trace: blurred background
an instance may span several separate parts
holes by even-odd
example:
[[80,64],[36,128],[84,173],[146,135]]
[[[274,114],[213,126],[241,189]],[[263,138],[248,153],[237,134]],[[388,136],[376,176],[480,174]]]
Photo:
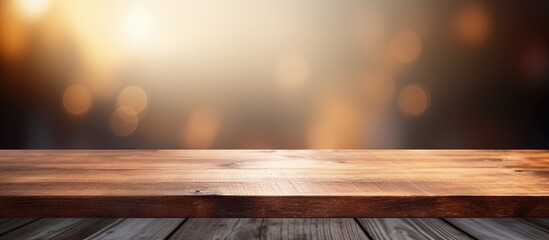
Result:
[[123,0],[6,0],[0,2],[0,148],[517,148],[549,148],[549,0],[510,1],[426,0],[286,0],[268,1],[246,0],[165,1]]

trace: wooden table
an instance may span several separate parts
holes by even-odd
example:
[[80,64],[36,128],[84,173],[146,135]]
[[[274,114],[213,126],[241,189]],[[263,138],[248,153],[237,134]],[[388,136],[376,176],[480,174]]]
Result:
[[0,152],[0,217],[549,217],[549,151],[541,150],[499,151],[477,150],[136,150],[54,150],[6,150]]

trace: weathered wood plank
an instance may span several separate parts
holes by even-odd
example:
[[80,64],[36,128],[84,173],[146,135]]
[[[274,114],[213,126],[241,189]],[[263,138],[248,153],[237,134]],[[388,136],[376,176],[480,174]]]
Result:
[[185,224],[173,235],[171,239],[367,239],[366,235],[354,220],[350,218],[340,219],[328,218],[306,219],[274,219],[266,218],[264,219],[191,219]]
[[521,221],[525,223],[529,224],[539,229],[548,233],[549,233],[549,218],[518,218],[515,220]]
[[0,217],[388,217],[549,217],[549,151],[535,150],[508,150],[504,151],[472,150],[224,150],[157,150],[45,151],[8,150],[0,152]]
[[459,228],[480,240],[489,239],[521,239],[544,240],[549,239],[549,233],[546,232],[514,219],[446,219]]
[[25,239],[82,239],[111,224],[116,220],[114,219],[41,219],[37,221],[10,232],[0,237],[2,239],[8,239],[12,240]]
[[32,222],[36,220],[37,219],[29,218],[0,218],[0,236],[4,234],[17,228]]
[[374,240],[412,239],[436,240],[440,239],[459,240],[468,240],[472,239],[465,234],[439,219],[433,218],[359,218],[358,220]]
[[261,234],[261,226],[264,219],[257,218],[245,219],[223,218],[192,218],[188,220],[172,235],[171,240],[176,239],[241,239],[259,239]]
[[350,218],[322,218],[312,219],[313,218],[298,219],[294,218],[276,219],[265,218],[263,225],[263,232],[264,239],[347,239],[351,240],[358,239],[368,239],[365,233],[361,229],[354,219]]
[[164,239],[180,225],[185,219],[118,219],[117,221],[86,238],[88,240],[114,240],[153,239]]

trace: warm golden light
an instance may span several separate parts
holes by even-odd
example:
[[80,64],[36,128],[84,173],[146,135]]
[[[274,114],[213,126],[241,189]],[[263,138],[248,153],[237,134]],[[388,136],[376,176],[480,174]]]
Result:
[[417,59],[421,52],[421,42],[417,34],[412,31],[408,30],[404,30],[395,34],[392,39],[390,43],[390,51],[394,58],[399,61],[405,63],[409,63]]
[[[503,132],[503,128],[534,118],[541,124],[549,74],[548,42],[543,4],[502,4],[496,1],[439,2],[435,0],[388,2],[383,0],[359,1],[271,1],[229,0],[216,1],[40,0],[4,0],[0,5],[0,103],[13,118],[5,119],[4,126],[19,125],[14,133],[41,128],[35,138],[44,139],[43,145],[35,145],[34,136],[27,134],[15,147],[47,147],[58,142],[83,141],[77,144],[61,147],[239,148],[337,148],[418,147],[429,142],[415,140],[434,121],[451,119],[436,126],[437,136],[455,138],[435,146],[459,147],[469,136],[453,130],[471,128],[487,129],[482,141],[490,142],[491,131]],[[528,109],[510,109],[511,118],[497,126],[488,124],[501,118],[499,111],[482,114],[477,112],[508,104],[505,99],[516,99],[516,105],[533,104]],[[68,134],[49,119],[68,122],[78,134]],[[474,114],[454,119],[456,105],[462,114]],[[131,136],[131,141],[124,141],[116,136]],[[494,141],[513,138],[493,137]],[[32,122],[25,120],[29,112]],[[477,124],[475,117],[485,122]]]
[[131,135],[136,129],[138,125],[138,121],[139,121],[137,113],[131,108],[122,106],[118,108],[112,113],[110,121],[112,132],[118,136],[124,137]]
[[430,105],[430,94],[426,88],[419,84],[414,84],[408,86],[401,90],[398,99],[399,106],[403,113],[412,116],[416,116],[420,115],[426,111]]
[[128,86],[121,91],[117,99],[117,103],[119,107],[128,107],[138,114],[142,113],[146,109],[148,101],[147,95],[144,90],[139,87],[135,86]]
[[17,0],[17,5],[21,13],[26,17],[32,19],[37,17],[43,14],[48,8],[50,4],[50,0]]
[[128,39],[133,42],[138,43],[147,41],[151,36],[153,28],[153,23],[151,14],[145,9],[140,8],[135,10],[129,14],[126,20],[125,29]]
[[89,90],[83,85],[76,84],[67,88],[64,93],[62,100],[64,108],[70,113],[76,115],[81,115],[87,112],[90,108],[92,104],[92,96]]
[[221,120],[219,115],[213,109],[205,108],[199,108],[192,111],[187,121],[186,126],[184,130],[184,141],[187,146],[193,148],[206,148],[211,147],[218,133],[221,124]]
[[95,97],[102,100],[111,100],[117,97],[118,91],[118,79],[114,77],[111,73],[104,72],[96,70],[87,69],[77,73],[76,78],[87,86]]
[[480,44],[486,41],[490,34],[491,28],[491,21],[489,16],[487,10],[480,5],[476,4],[471,4],[467,6],[458,14],[456,22],[456,29],[457,33],[461,40],[469,44],[475,45]]
[[276,79],[279,86],[285,89],[296,89],[304,85],[310,76],[310,69],[309,65],[305,59],[301,56],[296,54],[292,54],[286,56],[280,60],[277,66],[276,71]]
[[25,24],[19,19],[5,9],[0,9],[0,55],[5,59],[11,61],[16,61],[21,59],[24,55],[27,49],[28,45],[28,37],[26,31]]
[[[124,31],[124,19],[122,13],[124,5],[116,1],[104,2],[106,1],[96,1],[80,0],[78,1],[62,1],[55,5],[59,10],[63,12],[63,24],[67,30],[75,40],[74,42],[80,54],[83,67],[90,69],[94,72],[107,72],[115,70],[122,64],[122,56],[125,54],[124,47],[129,45]],[[96,16],[99,11],[101,13],[101,17]]]

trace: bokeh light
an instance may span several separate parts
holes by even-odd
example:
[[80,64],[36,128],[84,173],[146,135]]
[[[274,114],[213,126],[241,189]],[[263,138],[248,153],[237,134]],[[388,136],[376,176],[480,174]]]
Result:
[[296,54],[289,54],[281,59],[278,63],[276,67],[276,78],[278,85],[284,89],[290,90],[299,88],[299,87],[303,86],[310,76],[310,69],[309,65],[304,57],[300,55]]
[[[128,53],[123,51],[124,47],[130,45],[123,29],[124,21],[121,10],[126,8],[118,1],[111,1],[107,3],[104,1],[96,1],[82,0],[80,1],[69,1],[57,2],[58,11],[63,12],[63,24],[59,23],[63,28],[67,29],[74,41],[70,41],[75,47],[81,57],[83,68],[92,72],[101,74],[115,71],[124,64],[121,57]],[[101,12],[101,18],[96,14]]]
[[111,115],[110,122],[111,128],[114,134],[121,137],[125,137],[131,135],[137,128],[139,120],[137,113],[131,108],[122,106],[116,109]]
[[131,12],[128,16],[126,20],[125,29],[127,36],[129,40],[135,43],[140,43],[145,42],[150,39],[153,31],[153,20],[151,14],[147,10],[143,8],[139,8]]
[[[101,148],[290,148],[449,147],[547,147],[549,142],[547,123],[549,61],[546,5],[542,1],[516,2],[484,1],[442,2],[434,0],[390,1],[377,0],[367,1],[253,1],[243,0],[200,2],[172,0],[158,1],[93,0],[66,1],[45,0],[0,0],[0,115],[0,132],[13,141],[0,141],[0,147],[71,147],[66,143]],[[493,132],[509,137],[493,137]],[[64,123],[70,123],[71,128],[63,129]]]
[[34,19],[40,16],[46,12],[47,11],[50,4],[50,0],[16,0],[18,8],[23,15],[29,19]]
[[87,112],[90,108],[92,104],[92,96],[89,90],[84,86],[79,84],[75,84],[67,88],[64,92],[62,100],[64,108],[70,113],[76,115],[81,115]]
[[5,59],[9,61],[16,61],[21,59],[25,55],[28,45],[29,38],[27,33],[28,29],[24,23],[21,19],[14,15],[14,13],[8,11],[8,7],[0,10],[0,55]]
[[187,120],[184,130],[184,142],[187,147],[194,148],[207,148],[211,147],[214,142],[219,130],[221,123],[221,119],[218,113],[214,110],[210,108],[204,107],[200,107],[193,110]]
[[118,96],[117,103],[118,107],[127,107],[132,109],[135,113],[140,114],[146,109],[148,102],[147,94],[145,92],[142,88],[135,86],[128,86],[121,91]]
[[118,79],[110,73],[97,70],[86,69],[81,71],[77,73],[75,78],[87,86],[95,97],[102,100],[111,100],[116,98],[118,93]]
[[392,39],[390,43],[390,51],[396,60],[405,63],[409,63],[417,59],[421,52],[421,41],[417,34],[412,31],[408,30],[404,30],[395,34]]
[[491,19],[486,9],[481,5],[476,3],[472,3],[463,7],[457,16],[455,28],[460,39],[466,43],[473,45],[477,45],[485,42],[488,38],[491,32],[492,24]]
[[430,95],[427,89],[423,86],[419,84],[414,84],[404,87],[399,94],[398,100],[399,106],[403,113],[412,116],[418,116],[425,112],[429,107],[431,102]]

